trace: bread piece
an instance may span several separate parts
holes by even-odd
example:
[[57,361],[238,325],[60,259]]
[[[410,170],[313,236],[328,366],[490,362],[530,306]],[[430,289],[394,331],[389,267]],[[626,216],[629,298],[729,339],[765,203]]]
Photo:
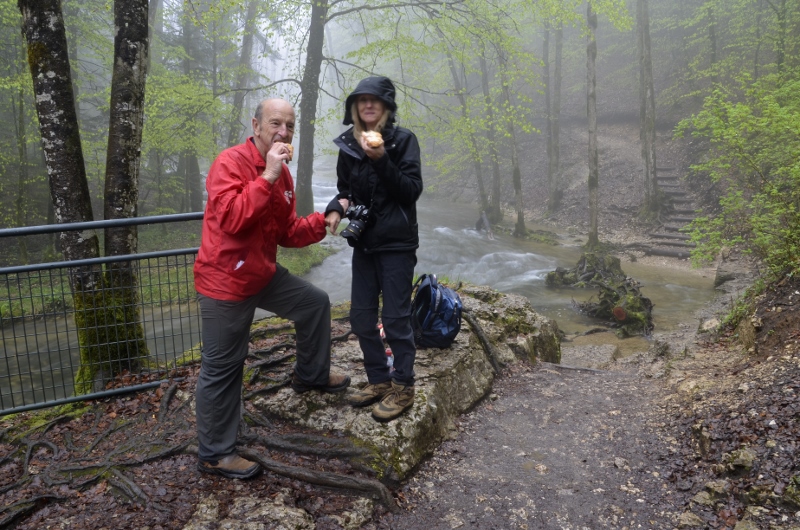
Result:
[[288,150],[288,155],[289,155],[288,159],[289,163],[293,158],[294,148],[291,144],[286,144],[286,146]]
[[374,131],[362,131],[362,137],[365,141],[368,146],[374,148],[380,147],[383,143],[383,139],[381,133]]

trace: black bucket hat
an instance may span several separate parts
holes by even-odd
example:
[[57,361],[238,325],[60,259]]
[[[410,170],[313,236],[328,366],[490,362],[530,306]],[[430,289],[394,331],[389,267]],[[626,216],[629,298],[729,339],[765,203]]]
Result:
[[395,100],[396,91],[394,85],[390,79],[386,77],[378,76],[380,77],[369,77],[360,81],[355,89],[347,98],[345,104],[344,125],[349,125],[353,124],[353,119],[351,113],[351,108],[353,103],[358,95],[367,94],[373,95],[383,102],[392,113],[389,122],[394,122],[394,117],[397,107]]

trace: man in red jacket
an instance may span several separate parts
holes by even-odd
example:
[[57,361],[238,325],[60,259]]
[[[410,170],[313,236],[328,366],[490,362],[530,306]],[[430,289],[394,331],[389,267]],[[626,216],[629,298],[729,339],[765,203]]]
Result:
[[253,135],[246,142],[223,151],[212,164],[206,180],[208,197],[203,224],[201,245],[194,268],[195,283],[202,315],[202,362],[196,390],[196,406],[199,470],[232,478],[250,478],[260,473],[260,465],[237,456],[235,445],[240,416],[243,368],[248,349],[250,325],[257,307],[294,321],[297,334],[296,362],[291,387],[299,393],[314,389],[326,392],[344,392],[350,383],[349,376],[330,373],[331,332],[330,301],[326,292],[291,274],[276,261],[277,246],[298,248],[318,242],[324,238],[326,226],[334,233],[340,216],[330,214],[326,219],[319,211],[303,218],[296,216],[293,179],[285,162],[289,160],[296,115],[287,100],[271,99],[260,102],[252,121]]

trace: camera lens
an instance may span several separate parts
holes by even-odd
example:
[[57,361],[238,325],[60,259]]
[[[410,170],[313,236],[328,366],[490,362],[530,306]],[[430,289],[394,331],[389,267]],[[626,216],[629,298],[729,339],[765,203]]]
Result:
[[352,239],[353,241],[357,241],[361,235],[366,224],[363,220],[351,220],[347,227],[344,228],[341,233],[341,236],[348,239]]

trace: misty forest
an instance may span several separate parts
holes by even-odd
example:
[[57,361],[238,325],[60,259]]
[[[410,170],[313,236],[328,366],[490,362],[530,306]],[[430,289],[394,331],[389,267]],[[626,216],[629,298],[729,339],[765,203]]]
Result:
[[[792,321],[764,301],[785,291],[792,306],[800,263],[800,0],[257,0],[0,0],[0,115],[7,126],[0,130],[0,268],[187,249],[200,245],[200,222],[132,225],[18,236],[9,229],[204,212],[206,174],[218,153],[251,137],[253,112],[264,98],[288,99],[297,113],[292,165],[298,216],[320,209],[313,192],[335,179],[333,138],[343,131],[343,101],[362,78],[389,76],[397,87],[398,123],[416,133],[422,152],[424,194],[443,210],[467,210],[489,239],[504,238],[512,245],[579,241],[584,277],[589,260],[658,258],[709,268],[734,255],[755,272],[711,330],[720,341],[749,337],[747,367],[759,365],[758,348],[797,340]],[[41,507],[58,504],[61,517],[79,505],[75,491],[99,499],[112,490],[138,526],[183,529],[197,505],[198,491],[180,501],[181,475],[191,452],[190,406],[170,420],[167,409],[186,389],[165,384],[137,398],[164,445],[119,465],[125,451],[110,450],[102,463],[88,464],[88,453],[119,438],[117,418],[135,414],[116,403],[90,416],[81,408],[19,427],[10,420],[0,426],[0,483],[0,528],[33,528],[47,518]],[[110,261],[84,270],[70,269],[60,297],[45,292],[49,279],[25,291],[10,268],[1,276],[10,298],[0,294],[0,323],[4,328],[57,311],[73,312],[79,343],[79,368],[65,376],[75,396],[112,388],[113,382],[151,368],[137,286],[149,282],[130,261]],[[400,486],[420,461],[404,472],[377,470],[357,448],[314,438],[290,439],[288,430],[279,441],[300,455],[279,463],[257,460],[298,492],[305,482],[374,499],[357,525],[343,522],[353,495],[299,492],[293,502],[314,516],[309,528],[415,528],[396,516],[398,504],[414,511]],[[747,504],[768,505],[773,522],[800,512],[800,472],[796,439],[766,453],[784,455],[774,469],[746,474],[723,501],[696,509],[697,519],[671,519],[671,527],[730,528],[745,518]],[[80,442],[51,436],[71,421],[83,421],[76,431],[97,436],[83,455],[42,480],[27,470],[38,455],[73,453]],[[159,498],[127,469],[167,460],[171,497],[182,503],[171,520],[168,498]],[[636,332],[628,333],[622,321],[635,313],[616,298],[606,308],[619,338],[637,334],[654,343],[651,302]],[[797,384],[776,379],[782,401],[763,404],[795,417],[783,440],[800,433]],[[316,245],[309,253],[280,250],[280,256],[300,275],[341,247]],[[250,411],[242,437],[274,450],[263,430],[279,430],[276,421]],[[763,437],[737,426],[736,436],[698,429],[730,452]],[[471,331],[501,374],[491,336],[475,314],[467,314]],[[671,475],[688,497],[704,486],[687,478],[689,464],[675,464]],[[640,295],[637,283],[619,269],[615,290]],[[190,300],[194,292],[190,278],[175,299],[152,301],[154,305]],[[252,347],[272,354],[288,347],[282,342],[259,343]],[[459,289],[461,269],[435,271]],[[309,464],[326,452],[349,463]],[[696,440],[686,444],[709,459],[714,452]],[[101,509],[81,528],[103,528]],[[271,325],[266,333],[289,333],[283,324]],[[287,385],[279,377],[270,393]],[[349,330],[336,328],[346,344]]]
[[[579,179],[589,181],[589,237],[597,238],[597,188],[604,187],[594,152],[588,154],[588,172],[564,175],[559,132],[561,121],[587,119],[590,132],[603,117],[640,121],[641,139],[641,172],[625,192],[637,196],[641,218],[654,218],[668,205],[655,186],[655,134],[693,137],[692,185],[711,190],[714,216],[696,222],[697,258],[713,256],[724,245],[744,244],[776,271],[794,270],[796,117],[794,100],[798,49],[798,8],[792,0],[655,2],[611,0],[585,3],[573,1],[521,2],[324,2],[128,3],[114,6],[103,2],[6,3],[3,12],[3,115],[0,210],[3,228],[203,210],[203,176],[215,154],[251,134],[250,118],[258,100],[279,96],[292,101],[298,112],[296,183],[299,215],[312,211],[313,158],[332,152],[331,138],[341,130],[341,99],[367,74],[389,75],[398,85],[401,123],[416,132],[423,147],[426,192],[478,203],[493,223],[512,216],[516,233],[525,233],[525,211],[558,212],[562,193]],[[3,247],[3,263],[16,264],[59,258],[52,239]],[[35,103],[45,99],[62,116],[46,119]],[[42,31],[42,17],[56,18],[53,36]],[[137,50],[123,58],[115,37]],[[99,242],[109,256],[122,251],[110,241]],[[547,146],[535,160],[530,159],[531,147]],[[41,45],[53,55],[39,64]],[[57,146],[41,140],[52,136],[64,138]],[[131,35],[116,33],[123,20]]]

